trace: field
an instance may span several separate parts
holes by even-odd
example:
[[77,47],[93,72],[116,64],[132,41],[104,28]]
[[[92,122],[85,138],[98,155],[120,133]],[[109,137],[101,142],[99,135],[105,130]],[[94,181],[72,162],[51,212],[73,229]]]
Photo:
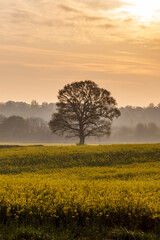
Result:
[[52,240],[71,239],[93,239],[116,240],[145,239],[151,240],[160,239],[160,144],[136,144],[134,145],[109,145],[77,146],[32,146],[4,148],[0,148],[0,239],[12,240],[29,239],[35,240],[40,239]]

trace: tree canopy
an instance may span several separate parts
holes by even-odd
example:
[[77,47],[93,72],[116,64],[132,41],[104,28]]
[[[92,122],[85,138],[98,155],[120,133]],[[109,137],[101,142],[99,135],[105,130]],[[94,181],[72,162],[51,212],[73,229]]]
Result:
[[116,105],[116,100],[111,96],[110,92],[102,88],[99,88],[95,82],[88,80],[84,81],[76,82],[66,85],[63,89],[59,91],[58,97],[57,108],[57,113],[53,114],[49,126],[53,133],[55,133],[59,135],[63,135],[67,137],[79,137],[80,141],[79,144],[84,144],[85,138],[91,136],[95,136],[100,137],[105,135],[109,135],[111,130],[111,125],[114,117],[120,117],[120,112]]

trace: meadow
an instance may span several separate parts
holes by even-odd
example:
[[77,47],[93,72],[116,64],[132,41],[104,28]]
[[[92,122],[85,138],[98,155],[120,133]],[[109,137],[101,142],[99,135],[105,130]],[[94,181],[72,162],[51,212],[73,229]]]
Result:
[[123,145],[103,145],[69,146],[13,146],[9,148],[0,147],[0,239],[12,240],[27,239],[47,239],[59,240],[62,239],[98,239],[110,240],[145,239],[151,240],[160,239],[160,144],[127,144]]

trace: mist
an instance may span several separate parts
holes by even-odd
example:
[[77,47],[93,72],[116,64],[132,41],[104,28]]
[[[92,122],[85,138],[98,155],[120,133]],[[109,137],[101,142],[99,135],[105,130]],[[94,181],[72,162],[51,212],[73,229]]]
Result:
[[[0,103],[0,142],[11,143],[55,143],[77,143],[78,139],[75,138],[67,139],[62,136],[58,136],[53,134],[49,128],[48,123],[50,121],[52,114],[56,112],[56,104],[44,102],[40,104],[34,100],[30,104],[23,102],[19,102],[9,101],[5,103]],[[128,106],[120,108],[121,116],[113,121],[111,133],[110,137],[105,137],[100,138],[92,137],[86,139],[86,143],[108,144],[115,143],[155,143],[160,142],[160,104],[155,105],[151,103],[146,107],[140,107]]]

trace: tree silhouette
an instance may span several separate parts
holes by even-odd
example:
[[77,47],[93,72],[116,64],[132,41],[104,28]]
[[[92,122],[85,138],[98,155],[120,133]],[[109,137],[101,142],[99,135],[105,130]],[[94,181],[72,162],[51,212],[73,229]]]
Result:
[[4,119],[4,120],[0,125],[0,133],[1,137],[5,140],[10,140],[15,139],[15,140],[19,139],[19,140],[23,139],[23,135],[24,136],[27,134],[28,128],[26,121],[23,118],[19,116],[11,116],[11,117]]
[[120,112],[116,106],[116,100],[111,96],[109,91],[98,87],[97,84],[89,80],[84,81],[76,82],[66,85],[63,89],[59,91],[58,98],[59,102],[57,104],[57,113],[53,114],[49,126],[53,133],[55,133],[59,135],[63,135],[67,137],[79,137],[80,141],[79,144],[83,145],[86,137],[93,136],[99,136],[109,135],[111,130],[111,124],[114,117],[120,116]]

